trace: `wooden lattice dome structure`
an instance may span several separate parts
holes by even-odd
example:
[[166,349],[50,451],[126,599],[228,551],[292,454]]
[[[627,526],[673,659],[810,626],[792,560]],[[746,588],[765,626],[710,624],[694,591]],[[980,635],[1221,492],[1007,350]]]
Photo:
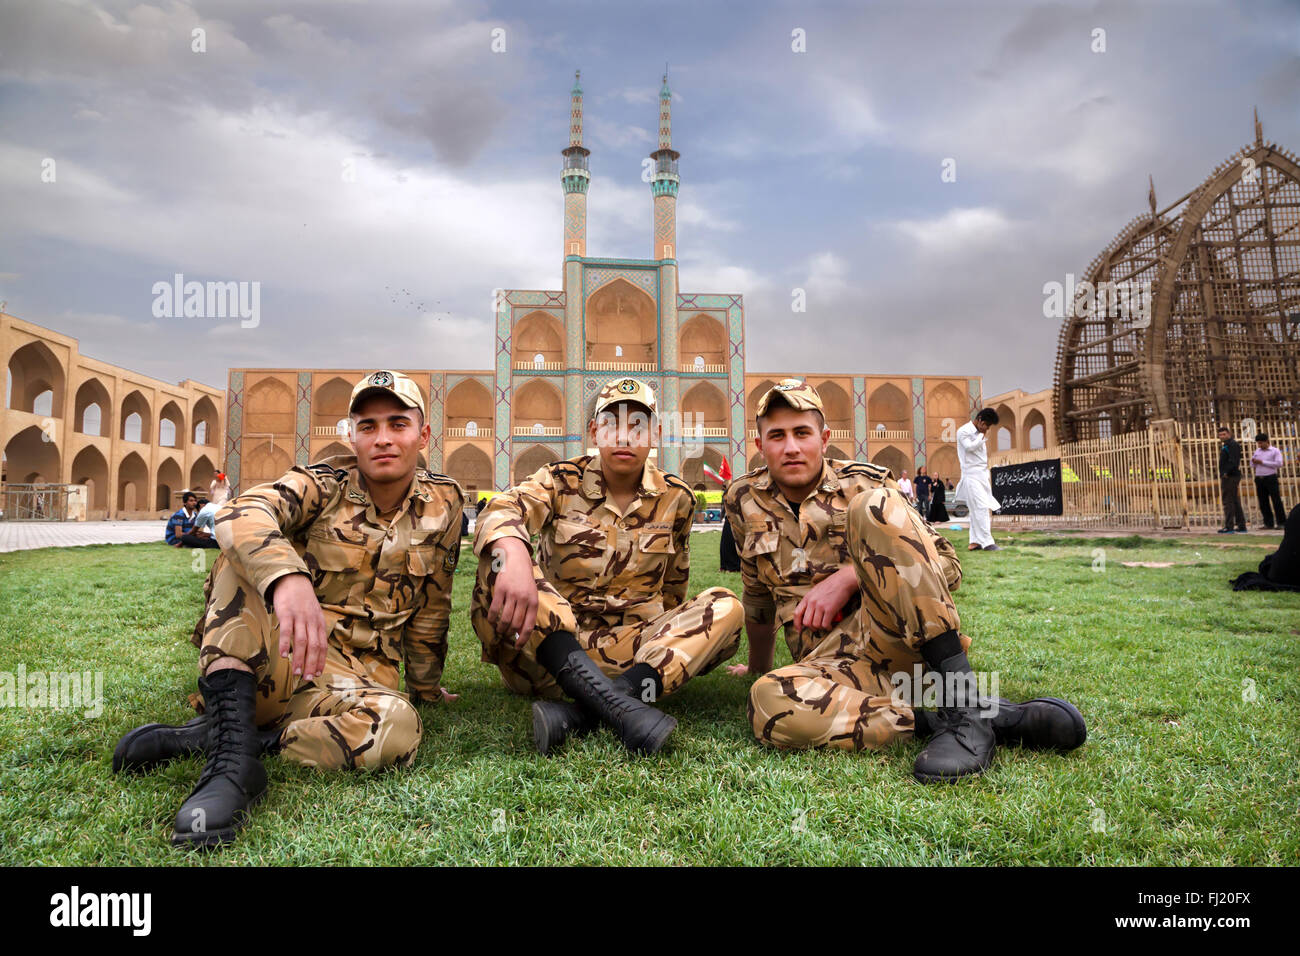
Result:
[[[1060,333],[1055,374],[1054,405],[1058,440],[1069,441],[1134,431],[1156,420],[1200,421],[1293,420],[1300,416],[1300,167],[1294,154],[1265,142],[1256,117],[1256,140],[1216,168],[1199,187],[1159,212],[1152,186],[1149,213],[1132,220],[1091,264]],[[1104,282],[1128,290],[1150,283],[1149,308],[1143,309],[1088,293]]]

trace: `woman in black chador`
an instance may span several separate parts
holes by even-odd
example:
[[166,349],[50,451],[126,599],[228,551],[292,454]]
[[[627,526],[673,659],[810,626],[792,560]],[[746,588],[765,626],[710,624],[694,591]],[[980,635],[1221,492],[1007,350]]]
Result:
[[1277,550],[1261,560],[1258,572],[1245,572],[1232,582],[1233,590],[1277,590],[1300,591],[1300,503],[1292,509],[1285,522],[1283,538]]
[[943,480],[936,478],[933,485],[931,502],[928,517],[930,523],[950,521],[950,517],[946,509],[946,488]]

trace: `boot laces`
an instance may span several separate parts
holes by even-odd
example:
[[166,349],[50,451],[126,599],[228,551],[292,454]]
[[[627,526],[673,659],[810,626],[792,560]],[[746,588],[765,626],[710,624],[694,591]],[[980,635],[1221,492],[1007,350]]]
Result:
[[245,759],[249,734],[246,728],[242,728],[238,719],[239,703],[233,691],[217,695],[216,703],[209,711],[210,717],[209,736],[210,754],[209,759],[202,772],[199,782],[200,786],[215,777],[234,773]]

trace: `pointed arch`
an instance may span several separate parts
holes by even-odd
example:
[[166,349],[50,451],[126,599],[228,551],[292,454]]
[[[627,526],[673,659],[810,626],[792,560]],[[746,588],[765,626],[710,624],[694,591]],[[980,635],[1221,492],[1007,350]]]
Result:
[[537,444],[532,445],[522,452],[518,452],[512,470],[515,485],[519,483],[540,468],[552,462],[562,460],[563,456],[559,451],[549,446]]
[[5,446],[4,451],[7,481],[15,483],[57,483],[61,481],[61,459],[57,443],[46,440],[46,435],[39,427],[32,425],[16,433]]
[[121,423],[120,440],[149,444],[152,439],[151,431],[152,417],[150,404],[141,391],[137,389],[131,391],[122,402],[119,416]]
[[725,395],[711,380],[698,381],[682,395],[680,403],[683,416],[683,434],[687,434],[687,425],[709,429],[728,428],[728,403]]
[[905,430],[910,431],[912,427],[910,403],[906,394],[893,383],[885,383],[876,387],[868,394],[867,417],[868,436],[883,424],[886,431]]
[[103,453],[93,445],[87,445],[78,452],[72,461],[71,478],[73,484],[82,484],[87,486],[87,511],[101,514],[107,511],[109,498],[108,465]]
[[312,424],[314,428],[328,428],[333,429],[340,420],[348,417],[351,395],[355,384],[340,376],[333,376],[315,390],[312,403]]
[[960,427],[970,418],[968,397],[950,382],[943,382],[927,392],[926,407],[927,417],[937,421],[947,418],[953,419],[956,426]]
[[491,458],[480,448],[471,444],[464,444],[457,448],[449,455],[445,468],[447,475],[457,481],[466,493],[474,493],[493,489],[493,470]]
[[319,450],[314,456],[313,460],[316,462],[322,461],[328,458],[339,456],[351,456],[355,454],[354,449],[340,442],[331,442]]
[[276,378],[268,377],[257,382],[248,389],[246,400],[245,433],[291,435],[295,433],[296,404],[293,392],[286,384]]
[[148,510],[148,501],[149,481],[148,470],[142,457],[133,451],[125,456],[118,468],[117,479],[117,512],[119,516],[128,513]]
[[645,291],[619,276],[591,292],[586,304],[586,357],[589,362],[658,364],[657,335],[657,309],[654,299]]
[[757,404],[762,395],[776,384],[772,379],[765,378],[756,385],[749,389],[746,401],[746,429],[754,429],[757,412]]
[[63,414],[63,396],[66,378],[62,363],[45,343],[40,341],[31,341],[12,352],[8,365],[10,393],[8,407],[15,410],[36,413],[37,399],[46,393],[50,393],[50,410],[42,413],[60,419]]
[[164,447],[184,448],[186,432],[185,416],[176,402],[169,400],[163,407],[159,414],[158,438],[158,444]]
[[187,488],[207,493],[215,476],[216,469],[210,459],[205,455],[200,455],[191,466]]
[[889,468],[892,475],[896,480],[905,471],[911,471],[911,456],[891,444],[880,447],[871,457],[871,462]]
[[494,414],[492,397],[488,387],[475,378],[468,378],[458,382],[448,391],[445,407],[445,426],[450,429],[466,429],[472,421],[478,434],[492,433]]
[[1036,450],[1046,447],[1046,416],[1038,409],[1033,409],[1025,415],[1021,425],[1021,441],[1020,448],[1028,450]]
[[113,435],[113,409],[110,394],[102,382],[96,378],[89,378],[79,386],[74,398],[74,430],[82,434],[108,437]]
[[[183,481],[181,469],[175,460],[169,457],[163,460],[158,469],[156,484],[156,509],[170,514],[178,506],[174,496],[176,492],[184,490],[181,486]],[[207,486],[201,489],[193,489],[203,497],[207,496]]]
[[292,468],[293,462],[285,446],[264,441],[257,445],[247,454],[243,482],[245,489],[251,485],[275,480]]
[[536,355],[541,354],[543,363],[565,363],[563,323],[553,314],[540,310],[535,310],[523,316],[516,322],[512,331],[512,351],[519,363],[532,363]]
[[725,365],[727,361],[727,350],[728,338],[725,326],[717,316],[705,313],[696,315],[684,322],[679,331],[678,342],[679,361],[684,366],[694,367],[696,357],[702,358],[701,365]]
[[525,428],[530,430],[539,425],[543,428],[564,428],[564,395],[551,381],[534,377],[516,389],[511,405],[512,422],[515,428]]
[[207,447],[216,447],[219,439],[219,419],[216,404],[206,395],[199,398],[193,408],[193,429],[192,440],[195,445]]
[[815,386],[822,400],[826,426],[834,431],[845,431],[852,433],[853,425],[852,402],[849,395],[839,383],[827,379]]

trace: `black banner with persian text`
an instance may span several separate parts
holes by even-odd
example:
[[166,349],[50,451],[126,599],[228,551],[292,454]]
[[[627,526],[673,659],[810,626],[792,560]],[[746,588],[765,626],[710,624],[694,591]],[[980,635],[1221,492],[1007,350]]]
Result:
[[991,468],[991,479],[993,495],[1001,505],[997,515],[1061,515],[1063,511],[1061,460],[1057,458]]

